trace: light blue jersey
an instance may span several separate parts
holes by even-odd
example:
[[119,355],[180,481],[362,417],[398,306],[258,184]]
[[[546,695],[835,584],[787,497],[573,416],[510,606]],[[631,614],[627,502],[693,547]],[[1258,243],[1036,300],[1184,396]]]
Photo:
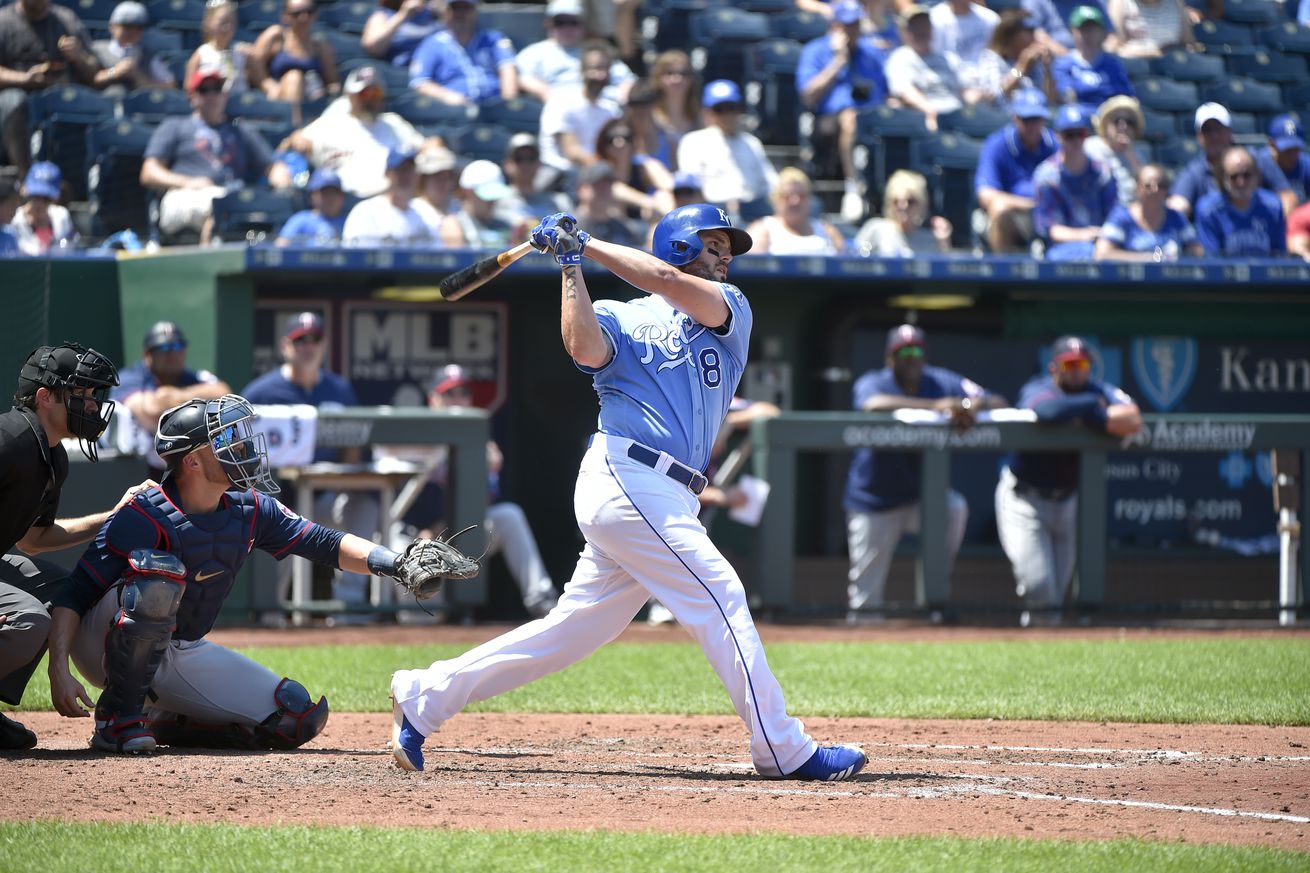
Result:
[[606,435],[624,437],[666,453],[688,466],[703,471],[709,463],[711,446],[727,413],[745,365],[753,316],[744,295],[732,284],[718,283],[731,314],[725,332],[719,333],[695,322],[656,294],[629,302],[601,301],[595,305],[598,322],[615,354],[601,369],[579,368],[592,374],[600,405],[599,430]]

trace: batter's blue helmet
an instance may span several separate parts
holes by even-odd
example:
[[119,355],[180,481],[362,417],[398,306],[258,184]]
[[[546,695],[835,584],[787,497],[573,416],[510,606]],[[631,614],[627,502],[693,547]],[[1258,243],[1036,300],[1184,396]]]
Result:
[[681,266],[691,263],[700,255],[703,245],[698,233],[708,230],[723,230],[730,236],[732,256],[737,256],[750,250],[753,244],[750,235],[744,230],[733,226],[723,210],[710,204],[701,203],[683,206],[668,213],[656,226],[653,237],[653,254],[665,262],[675,266]]

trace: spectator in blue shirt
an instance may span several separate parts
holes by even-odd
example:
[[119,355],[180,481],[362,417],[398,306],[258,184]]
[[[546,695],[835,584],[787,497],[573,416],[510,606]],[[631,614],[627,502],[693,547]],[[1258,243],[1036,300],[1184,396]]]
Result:
[[1159,164],[1148,163],[1138,171],[1134,198],[1127,204],[1120,202],[1110,214],[1095,245],[1095,259],[1102,260],[1149,262],[1175,261],[1181,255],[1200,257],[1204,252],[1197,239],[1196,232],[1183,214],[1166,206],[1169,178],[1168,171]]
[[275,244],[279,246],[295,246],[318,247],[334,246],[340,243],[345,222],[345,197],[341,181],[336,172],[328,168],[321,168],[312,174],[306,187],[312,208],[298,212],[291,216],[278,233]]
[[983,144],[975,177],[975,191],[980,208],[985,211],[988,219],[988,239],[993,252],[1024,252],[1033,238],[1032,211],[1034,204],[1033,174],[1038,165],[1057,151],[1057,140],[1047,128],[1047,103],[1045,97],[1034,88],[1015,93],[1011,100],[1012,122],[989,136]]
[[1201,243],[1208,255],[1229,258],[1271,257],[1286,254],[1286,222],[1278,196],[1260,186],[1260,178],[1254,157],[1244,147],[1232,147],[1222,158],[1222,189],[1205,195],[1197,205],[1196,227]]
[[1086,156],[1084,144],[1090,133],[1090,118],[1077,104],[1060,107],[1053,125],[1061,142],[1061,150],[1038,166],[1034,174],[1035,207],[1033,215],[1035,234],[1047,241],[1047,260],[1090,260],[1102,227],[1117,201],[1117,187],[1109,167]]
[[1082,103],[1090,117],[1101,103],[1116,95],[1137,96],[1122,63],[1117,57],[1103,51],[1106,33],[1104,16],[1097,7],[1085,5],[1076,8],[1070,17],[1070,25],[1074,31],[1076,49],[1053,61],[1052,70],[1057,93],[1062,101]]
[[830,179],[839,168],[845,187],[841,213],[846,221],[858,221],[864,214],[864,199],[860,175],[856,168],[853,155],[857,134],[857,114],[860,110],[884,102],[887,92],[883,54],[869,37],[862,35],[863,10],[858,0],[839,0],[833,7],[828,33],[806,44],[800,56],[796,73],[796,87],[805,105],[815,112],[814,152],[820,162],[817,176]]
[[[1290,215],[1298,205],[1307,201],[1307,192],[1310,188],[1310,155],[1306,151],[1303,129],[1297,117],[1291,113],[1276,116],[1271,122],[1268,130],[1269,140],[1269,149],[1257,151],[1256,158],[1262,177],[1262,187],[1278,194],[1283,204],[1285,214]],[[1271,185],[1270,178],[1276,179],[1279,173],[1285,177],[1289,187],[1281,191]]]
[[477,28],[477,0],[450,0],[443,13],[446,28],[425,38],[415,50],[410,66],[410,87],[441,102],[454,105],[482,104],[499,98],[512,99],[520,95],[513,43],[498,30]]
[[[903,533],[919,531],[921,454],[917,452],[863,449],[856,451],[849,469],[843,505],[846,512],[850,566],[848,574],[848,620],[858,622],[862,611],[879,610],[883,605],[884,588],[893,553]],[[864,373],[853,386],[854,409],[866,412],[888,412],[903,409],[935,411],[960,428],[971,427],[978,411],[1005,406],[1005,400],[955,372],[926,364],[926,338],[922,329],[906,323],[889,331],[885,348],[885,367]],[[968,518],[968,506],[963,496],[951,489],[947,496],[948,509],[947,550],[952,564],[961,544]]]
[[[1194,119],[1195,134],[1203,152],[1186,164],[1175,180],[1168,203],[1169,207],[1195,219],[1195,209],[1204,196],[1219,190],[1216,180],[1221,173],[1220,162],[1233,144],[1231,115],[1225,107],[1216,103],[1206,103],[1197,109]],[[1272,163],[1266,168],[1263,185],[1273,191],[1282,192],[1289,189],[1288,181],[1277,165]]]
[[360,42],[363,49],[371,56],[385,60],[398,67],[408,67],[418,45],[427,37],[441,29],[441,22],[433,12],[431,0],[379,0],[378,8],[371,13],[365,24]]

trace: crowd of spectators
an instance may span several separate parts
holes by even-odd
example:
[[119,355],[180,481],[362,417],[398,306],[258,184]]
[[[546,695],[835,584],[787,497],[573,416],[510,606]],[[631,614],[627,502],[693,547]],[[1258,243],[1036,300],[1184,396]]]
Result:
[[[1276,115],[1238,114],[1213,101],[1192,107],[1196,149],[1179,132],[1162,153],[1128,66],[1176,55],[1218,52],[1198,41],[1198,24],[1225,14],[1218,1],[1198,9],[1179,0],[1093,0],[1070,8],[1045,0],[946,0],[927,6],[900,0],[794,0],[826,32],[795,42],[794,108],[806,115],[799,147],[760,136],[752,81],[700,75],[714,61],[676,47],[660,51],[637,19],[638,2],[541,1],[537,35],[484,25],[479,0],[383,0],[351,29],[316,0],[282,0],[272,23],[234,0],[208,0],[181,55],[164,49],[176,35],[139,0],[124,0],[88,29],[75,9],[42,0],[15,0],[0,11],[0,252],[41,255],[121,236],[119,226],[91,226],[79,158],[52,152],[35,99],[54,86],[79,85],[125,105],[144,90],[174,94],[169,117],[151,118],[138,181],[150,205],[148,235],[160,245],[265,239],[215,228],[216,203],[248,190],[279,192],[289,207],[265,236],[280,245],[494,247],[518,241],[541,213],[574,209],[617,241],[647,239],[651,224],[693,190],[759,234],[758,252],[898,256],[971,250],[1065,258],[1299,255],[1310,162],[1296,105]],[[922,142],[947,135],[977,143],[973,217],[946,210],[940,174],[914,158],[876,159],[879,108],[921,118]],[[961,133],[955,118],[998,118],[994,127]],[[250,112],[264,106],[283,123]],[[1157,187],[1173,178],[1163,204]]]

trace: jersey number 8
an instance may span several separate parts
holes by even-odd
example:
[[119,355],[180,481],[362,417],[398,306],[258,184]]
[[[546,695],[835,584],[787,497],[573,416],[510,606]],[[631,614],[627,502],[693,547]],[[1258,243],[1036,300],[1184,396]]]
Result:
[[701,378],[706,388],[717,388],[722,380],[722,371],[719,356],[716,350],[706,348],[699,353],[699,359]]

